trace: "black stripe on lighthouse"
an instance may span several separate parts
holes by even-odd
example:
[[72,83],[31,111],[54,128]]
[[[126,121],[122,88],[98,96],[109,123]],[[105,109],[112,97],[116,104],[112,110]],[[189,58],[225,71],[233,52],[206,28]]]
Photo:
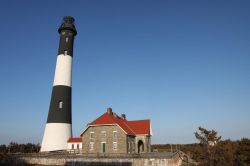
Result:
[[74,33],[72,31],[68,30],[63,30],[61,33],[60,42],[59,44],[58,55],[62,54],[69,55],[73,57],[73,51],[74,37]]
[[50,104],[49,113],[47,121],[47,123],[67,123],[72,124],[71,109],[71,87],[58,85],[60,86],[54,86],[52,91],[52,95]]

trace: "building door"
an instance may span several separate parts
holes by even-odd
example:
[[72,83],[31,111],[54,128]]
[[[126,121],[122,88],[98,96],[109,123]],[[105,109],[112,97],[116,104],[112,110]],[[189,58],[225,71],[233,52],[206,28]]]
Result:
[[144,145],[142,140],[141,139],[138,143],[138,153],[140,153],[144,152]]
[[104,153],[106,152],[106,143],[101,143],[101,152]]

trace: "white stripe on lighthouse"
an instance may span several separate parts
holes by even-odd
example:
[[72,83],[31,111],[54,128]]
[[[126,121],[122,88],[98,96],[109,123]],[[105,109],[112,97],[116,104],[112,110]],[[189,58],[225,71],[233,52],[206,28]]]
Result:
[[63,123],[47,123],[45,129],[44,135],[41,147],[41,152],[51,151],[62,150],[66,150],[67,148],[67,143],[68,139],[72,137],[72,126],[71,124]]
[[63,85],[71,87],[71,81],[72,69],[71,71],[72,63],[72,57],[68,55],[61,54],[57,56],[57,60],[55,74],[53,86],[59,85]]

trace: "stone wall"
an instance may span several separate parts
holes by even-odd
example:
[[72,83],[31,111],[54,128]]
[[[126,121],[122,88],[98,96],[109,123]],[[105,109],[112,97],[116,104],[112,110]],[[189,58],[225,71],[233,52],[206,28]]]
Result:
[[[82,140],[83,144],[82,143],[83,149],[83,153],[102,153],[102,143],[105,143],[106,145],[105,153],[127,153],[127,137],[126,135],[119,126],[115,125],[104,125],[102,126],[91,126],[86,130],[82,136]],[[117,131],[117,138],[113,138],[113,131]],[[113,149],[113,142],[116,142],[117,144],[117,149]],[[93,142],[93,149],[91,150],[90,146],[90,142]],[[91,132],[94,133],[93,136],[93,138],[90,138],[90,134]],[[107,136],[103,137],[103,134],[101,134],[105,131]]]
[[58,165],[79,166],[180,166],[182,161],[179,157],[180,156],[173,156],[175,157],[167,158],[67,158],[39,157],[21,157],[20,159],[24,160],[25,161],[29,164],[48,165]]
[[138,145],[139,141],[142,141],[143,143],[144,150],[139,152],[141,153],[145,153],[146,151],[146,153],[151,151],[151,137],[147,135],[136,135],[135,140],[135,146],[136,144],[135,149],[136,154],[138,151]]

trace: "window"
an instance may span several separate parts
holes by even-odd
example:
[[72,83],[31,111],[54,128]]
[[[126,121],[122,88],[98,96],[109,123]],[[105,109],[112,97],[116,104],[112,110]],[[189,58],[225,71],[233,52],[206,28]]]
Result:
[[117,137],[117,131],[113,131],[113,139],[116,139]]
[[64,54],[65,55],[67,55],[67,51],[65,49]]
[[79,149],[79,144],[77,144],[77,149]]
[[101,138],[106,138],[106,131],[101,131]]
[[59,109],[62,109],[63,107],[63,101],[59,101]]
[[66,37],[66,44],[68,41],[68,37]]
[[72,144],[72,149],[74,149],[74,144]]
[[116,151],[117,149],[117,142],[113,142],[113,150]]
[[93,141],[94,137],[94,132],[90,132],[90,140]]
[[94,150],[94,142],[90,142],[89,146],[89,150]]

